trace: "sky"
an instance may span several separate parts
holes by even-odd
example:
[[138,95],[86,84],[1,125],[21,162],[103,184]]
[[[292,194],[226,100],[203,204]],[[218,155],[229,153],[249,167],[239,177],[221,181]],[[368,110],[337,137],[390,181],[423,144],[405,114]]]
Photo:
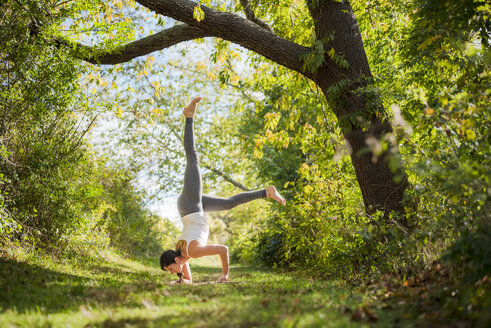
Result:
[[[165,65],[171,61],[184,61],[188,64],[201,62],[208,63],[214,46],[214,39],[208,38],[202,43],[198,43],[192,41],[183,43],[151,54],[155,59],[155,65]],[[180,218],[177,208],[177,191],[170,192],[162,191],[154,180],[143,172],[138,177],[137,186],[147,191],[150,196],[158,196],[147,200],[148,208],[154,213],[162,217],[167,218],[179,226]],[[118,130],[118,124],[115,120],[114,113],[104,114],[99,116],[95,126],[91,130],[91,135],[89,140],[97,151],[102,154],[107,153],[107,147],[113,148],[117,147],[117,141],[107,139],[107,131],[111,129]],[[174,20],[163,17],[164,27],[157,26],[154,14],[138,11],[136,15],[140,16],[139,23],[143,28],[144,33],[137,33],[137,39],[146,36],[152,30],[156,33],[163,28],[167,28],[175,24]],[[116,78],[119,86],[117,90],[123,90],[128,87],[134,87],[137,82],[137,77],[126,74],[113,74]],[[166,74],[149,74],[148,78],[154,81],[159,81],[161,85],[176,87],[177,82],[167,77],[172,76],[172,70]],[[215,103],[222,108],[212,108],[216,112],[226,113],[236,100],[237,96],[232,94],[228,97],[224,97]],[[145,63],[147,55],[134,59],[128,63],[121,64],[124,70],[132,66],[136,62]],[[235,68],[241,73],[246,69],[245,54]],[[210,85],[209,90],[204,90],[203,96],[214,95],[216,86]],[[191,85],[193,81],[180,82],[184,88]],[[97,92],[101,91],[104,87],[91,84],[90,88],[95,87]],[[102,65],[103,72],[107,72],[112,66]],[[244,54],[244,50],[237,46],[236,50]],[[125,134],[124,129],[119,129],[120,136]],[[124,157],[125,153],[121,151],[118,155]],[[149,90],[150,97],[154,90]],[[108,93],[115,97],[115,92]],[[199,107],[205,107],[208,105],[204,104]],[[190,100],[193,95],[188,95]],[[92,92],[89,88],[86,92]],[[135,102],[140,101],[135,98]],[[188,53],[183,56],[184,52]]]

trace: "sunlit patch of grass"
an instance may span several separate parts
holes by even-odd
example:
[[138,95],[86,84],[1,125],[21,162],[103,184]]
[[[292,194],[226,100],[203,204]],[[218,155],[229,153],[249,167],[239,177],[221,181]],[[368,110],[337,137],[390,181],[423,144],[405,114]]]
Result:
[[[221,273],[219,261],[196,259],[191,263],[195,284],[171,286],[167,284],[176,277],[160,270],[157,256],[153,259],[131,259],[113,252],[106,252],[99,258],[54,259],[41,254],[33,255],[19,253],[14,256],[0,258],[0,327],[188,327],[358,327],[369,324],[363,321],[353,321],[351,310],[370,301],[370,294],[364,294],[336,281],[313,280],[293,273],[284,273],[269,269],[238,266],[231,267],[231,282],[227,284],[215,284]],[[383,325],[383,320],[376,322]]]

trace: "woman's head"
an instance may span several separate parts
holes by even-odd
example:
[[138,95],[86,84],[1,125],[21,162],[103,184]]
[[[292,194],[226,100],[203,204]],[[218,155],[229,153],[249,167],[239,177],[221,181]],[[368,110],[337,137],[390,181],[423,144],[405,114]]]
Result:
[[181,273],[183,264],[181,263],[180,252],[173,250],[167,250],[162,253],[160,257],[160,265],[162,270],[171,272],[172,274],[177,273]]

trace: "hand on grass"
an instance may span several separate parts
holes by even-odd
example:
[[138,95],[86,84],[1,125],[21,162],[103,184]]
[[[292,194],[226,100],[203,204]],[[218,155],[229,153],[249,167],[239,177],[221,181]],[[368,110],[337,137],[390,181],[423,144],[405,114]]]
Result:
[[184,279],[180,280],[172,281],[168,284],[172,285],[181,284],[192,284],[192,281],[187,279],[182,278]]
[[228,282],[228,274],[224,275],[222,275],[218,281],[218,282],[223,283]]

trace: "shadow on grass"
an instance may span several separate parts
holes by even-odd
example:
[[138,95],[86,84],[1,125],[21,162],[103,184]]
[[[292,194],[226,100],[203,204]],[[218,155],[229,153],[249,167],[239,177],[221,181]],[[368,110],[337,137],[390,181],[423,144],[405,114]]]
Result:
[[166,315],[156,318],[152,319],[144,318],[126,318],[117,320],[113,319],[107,319],[103,321],[95,323],[90,323],[85,326],[85,328],[111,328],[130,327],[134,328],[155,327],[193,327],[199,319],[194,316],[181,316]]
[[0,306],[2,310],[15,309],[19,312],[25,312],[31,310],[43,309],[49,312],[57,311],[78,306],[83,302],[79,295],[84,293],[85,285],[89,283],[90,279],[75,275],[62,273],[31,264],[0,258]]
[[[102,327],[106,328],[128,326],[136,327],[159,326],[202,326],[223,327],[229,325],[241,327],[274,325],[275,320],[283,320],[293,313],[299,312],[303,315],[314,315],[321,305],[312,297],[314,289],[306,288],[304,283],[286,277],[274,282],[262,281],[262,277],[275,272],[262,268],[232,267],[232,281],[228,284],[216,284],[212,281],[221,275],[221,268],[193,266],[197,284],[193,286],[181,286],[171,287],[162,282],[158,275],[114,263],[87,259],[77,259],[76,268],[84,268],[88,275],[65,273],[36,264],[0,258],[0,311],[13,310],[19,313],[34,312],[53,313],[79,309],[81,305],[93,304],[97,307],[113,307],[122,305],[128,308],[139,308],[144,306],[138,301],[128,303],[128,296],[133,293],[157,291],[149,296],[158,304],[163,302],[176,309],[176,313],[161,315],[155,318],[137,317],[116,319],[111,318],[88,324],[86,327]],[[188,299],[185,306],[180,306],[183,297]],[[170,301],[177,296],[175,303]],[[329,292],[326,288],[323,292]],[[298,301],[301,296],[302,302]]]
[[[0,258],[0,311],[11,309],[21,313],[32,311],[39,311],[47,313],[52,313],[70,309],[78,309],[82,304],[95,303],[101,306],[109,306],[119,304],[131,291],[154,290],[159,287],[158,283],[146,272],[127,273],[126,269],[102,264],[87,264],[81,265],[95,274],[94,278],[60,272],[49,269],[33,264]],[[124,282],[120,277],[131,274],[131,283]]]
[[[231,269],[231,276],[240,275],[248,275],[258,273],[270,274],[274,274],[276,272],[272,269],[259,267],[235,266],[235,264]],[[191,269],[193,272],[195,271],[202,275],[212,275],[221,274],[221,268],[217,267],[211,267],[199,265],[191,263]]]

